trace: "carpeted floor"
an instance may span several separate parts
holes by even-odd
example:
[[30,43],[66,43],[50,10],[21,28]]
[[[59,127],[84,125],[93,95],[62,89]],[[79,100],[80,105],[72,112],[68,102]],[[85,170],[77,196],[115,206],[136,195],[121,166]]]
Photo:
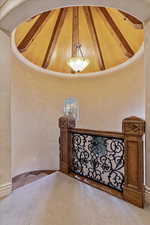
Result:
[[4,199],[0,200],[0,225],[150,225],[150,206],[148,206],[143,210],[116,198],[106,193],[93,188],[57,171],[51,175],[43,177],[39,180],[18,189],[14,191],[11,195]]

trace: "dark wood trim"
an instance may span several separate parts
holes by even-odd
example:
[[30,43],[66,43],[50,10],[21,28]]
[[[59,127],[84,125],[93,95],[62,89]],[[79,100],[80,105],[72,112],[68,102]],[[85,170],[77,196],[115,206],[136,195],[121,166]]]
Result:
[[35,38],[42,28],[43,26],[41,25],[45,24],[45,21],[46,23],[48,17],[51,12],[52,11],[50,11],[42,13],[36,21],[28,32],[20,43],[17,47],[20,52],[24,52],[29,46]]
[[[76,57],[77,55],[77,48],[75,47],[77,43],[78,45],[79,41],[79,7],[72,7],[73,12],[72,21],[72,57]],[[75,73],[76,72],[71,69],[71,73]]]
[[139,20],[133,16],[128,14],[129,13],[124,12],[120,10],[119,11],[120,13],[132,23],[135,27],[135,28],[139,29],[143,29],[143,23]]
[[102,191],[104,191],[112,195],[121,199],[123,199],[123,194],[120,192],[109,187],[102,184],[96,182],[87,178],[83,177],[72,172],[71,171],[68,175],[76,179],[81,182],[85,183],[93,187]]
[[28,172],[33,175],[37,175],[41,173],[45,173],[45,174],[49,175],[57,171],[58,170],[38,170],[34,171]]
[[134,52],[130,46],[127,40],[126,40],[121,32],[112,18],[106,8],[102,7],[97,8],[101,11],[104,16],[106,20],[109,24],[116,35],[121,44],[121,47],[122,45],[125,51],[125,55],[128,57],[132,57],[134,54]]
[[72,32],[72,57],[78,56],[77,55],[77,48],[75,48],[75,45],[79,43],[79,7],[73,7],[73,17]]
[[36,171],[31,171],[20,174],[12,178],[13,182],[14,181],[20,177],[21,176],[35,175],[37,175],[41,173],[47,173],[45,174],[50,175],[50,174],[55,172],[58,170],[34,170]]
[[46,54],[44,58],[44,60],[42,66],[43,68],[47,68],[49,64],[51,58],[57,42],[59,35],[61,31],[62,27],[63,26],[67,11],[67,8],[62,8],[62,10],[61,8],[57,19],[55,25],[50,41],[48,46]]
[[[46,175],[44,176],[49,175],[57,171],[55,170],[35,170],[37,171],[32,171],[23,173],[16,176],[12,178],[12,190],[15,190],[26,185],[35,181],[36,181],[42,177],[39,176],[37,176],[42,174]],[[34,179],[31,180],[30,177],[30,175],[34,175],[35,176]]]
[[71,117],[67,116],[64,116],[59,119],[60,136],[59,138],[60,162],[60,171],[65,173],[68,174],[70,169],[71,161],[70,163],[71,157],[71,133],[69,131],[70,128],[74,128],[75,126],[75,119]]
[[85,129],[75,128],[73,129],[69,129],[70,132],[73,133],[87,134],[92,135],[104,136],[109,137],[121,138],[124,139],[124,134],[120,133],[121,132],[117,132],[101,131],[93,130]]
[[143,208],[144,206],[144,171],[143,150],[143,143],[142,136],[144,135],[145,129],[145,121],[139,118],[135,117],[130,117],[125,119],[124,118],[122,125],[123,132],[125,136],[125,182],[123,194],[123,198],[127,201],[139,207]]
[[103,57],[102,52],[98,38],[98,37],[95,26],[92,14],[92,12],[89,6],[84,6],[86,7],[83,7],[85,14],[88,26],[93,42],[93,43],[97,56],[100,70],[105,70],[105,65]]

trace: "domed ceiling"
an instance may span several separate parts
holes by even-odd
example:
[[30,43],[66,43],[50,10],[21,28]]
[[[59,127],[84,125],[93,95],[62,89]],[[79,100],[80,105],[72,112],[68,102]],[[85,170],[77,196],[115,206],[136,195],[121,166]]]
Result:
[[85,57],[89,59],[89,65],[81,73],[91,73],[105,70],[123,63],[133,56],[139,49],[143,43],[144,35],[142,22],[136,18],[124,12],[110,8],[85,6],[83,7],[72,7],[57,9],[43,13],[28,20],[17,27],[15,35],[15,40],[17,48],[24,57],[34,64],[45,69],[57,72],[66,73],[75,73],[68,65],[67,62],[71,57],[75,57],[78,53],[76,48],[76,44],[80,43],[82,51]]

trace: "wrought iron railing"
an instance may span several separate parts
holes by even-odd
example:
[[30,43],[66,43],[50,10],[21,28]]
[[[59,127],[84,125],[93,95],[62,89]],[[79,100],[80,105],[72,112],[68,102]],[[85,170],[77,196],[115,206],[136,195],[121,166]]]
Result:
[[72,140],[72,156],[71,171],[81,176],[89,178],[95,181],[108,186],[119,191],[123,192],[124,176],[124,139],[114,138],[116,137],[110,137],[98,136],[86,134],[75,133],[71,132]]
[[60,171],[61,171],[71,176],[76,177],[82,181],[87,183],[95,187],[105,191],[136,205],[136,206],[143,207],[144,203],[143,164],[143,143],[142,139],[145,129],[145,122],[141,119],[136,117],[132,117],[124,119],[122,125],[122,132],[114,132],[98,131],[75,128],[75,120],[70,117],[62,117],[59,119],[60,137],[59,141],[60,145]]

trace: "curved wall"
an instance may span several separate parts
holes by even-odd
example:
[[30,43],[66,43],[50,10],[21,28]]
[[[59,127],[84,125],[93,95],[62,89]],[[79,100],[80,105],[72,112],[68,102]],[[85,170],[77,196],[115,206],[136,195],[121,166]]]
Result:
[[[0,44],[1,48],[0,61],[0,198],[1,196],[1,190],[3,193],[9,191],[8,189],[11,189],[11,169],[10,162],[11,158],[10,151],[10,86],[11,66],[11,60],[10,43],[9,38],[4,33],[0,31]],[[7,66],[6,64],[7,61]]]
[[57,169],[59,156],[58,143],[59,132],[58,125],[58,119],[63,113],[63,102],[65,98],[74,97],[78,99],[80,107],[80,119],[77,125],[84,128],[103,130],[113,130],[120,131],[122,119],[128,116],[135,115],[144,118],[144,74],[143,55],[136,62],[117,72],[94,78],[70,79],[63,79],[41,73],[34,71],[19,61],[14,56],[13,61],[12,92],[12,160],[13,176],[27,171],[47,169]]

